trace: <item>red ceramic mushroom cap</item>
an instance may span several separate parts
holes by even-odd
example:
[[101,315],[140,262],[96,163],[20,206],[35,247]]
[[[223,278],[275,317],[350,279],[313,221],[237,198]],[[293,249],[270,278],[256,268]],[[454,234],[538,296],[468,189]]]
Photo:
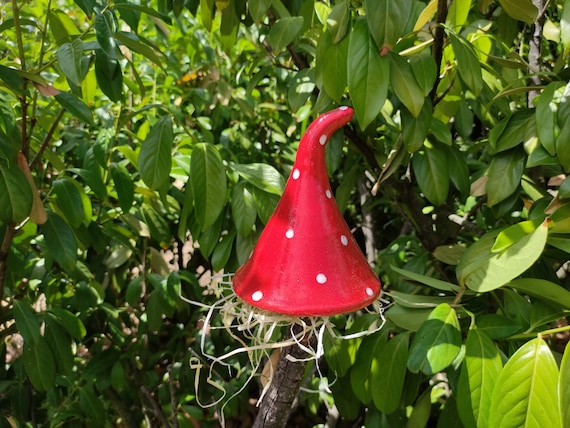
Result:
[[235,274],[233,282],[234,291],[242,299],[254,306],[271,312],[300,316],[327,316],[355,311],[373,302],[380,292],[380,282],[370,267],[353,237],[334,200],[327,174],[325,162],[325,146],[334,132],[350,121],[354,112],[349,107],[341,107],[322,115],[309,126],[300,142],[295,163],[281,199],[262,233],[250,258]]

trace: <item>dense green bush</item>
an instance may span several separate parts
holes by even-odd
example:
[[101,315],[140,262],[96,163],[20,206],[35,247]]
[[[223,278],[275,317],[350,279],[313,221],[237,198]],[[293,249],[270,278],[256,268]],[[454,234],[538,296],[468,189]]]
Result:
[[[340,341],[327,337],[321,370],[333,390],[301,395],[299,416],[309,425],[335,419],[338,426],[570,427],[570,352],[564,353],[568,339],[570,224],[570,109],[568,69],[570,3],[559,0],[476,0],[430,1],[162,0],[148,4],[133,0],[13,0],[0,5],[0,347],[0,426],[216,426],[219,407],[201,408],[219,398],[220,391],[201,375],[198,398],[190,358],[205,360],[200,348],[204,311],[181,300],[181,295],[210,304],[217,298],[205,292],[211,274],[233,273],[248,257],[281,192],[294,158],[296,143],[313,117],[338,105],[352,105],[357,115],[350,126],[334,136],[327,148],[327,162],[336,200],[383,283],[387,322],[380,332],[358,339]],[[251,371],[246,355],[237,355],[230,370],[212,374],[230,396],[244,385]],[[255,415],[249,400],[260,394],[254,381],[224,407],[227,421],[248,421]],[[220,355],[236,346],[222,330],[209,331],[206,352]],[[360,313],[333,319],[339,331],[359,328]],[[306,384],[318,388],[319,380],[310,369]]]

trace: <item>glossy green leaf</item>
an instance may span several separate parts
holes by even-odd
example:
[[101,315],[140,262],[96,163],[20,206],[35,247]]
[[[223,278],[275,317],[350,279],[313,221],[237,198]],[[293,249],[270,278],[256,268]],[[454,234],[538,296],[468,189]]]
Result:
[[355,21],[350,37],[348,49],[348,60],[347,79],[349,91],[357,119],[361,129],[365,129],[378,115],[386,99],[390,77],[390,68],[389,59],[381,57],[369,34],[366,22],[361,19]]
[[123,164],[115,163],[111,163],[109,170],[114,183],[118,198],[119,205],[124,213],[128,213],[134,202],[134,184],[131,175]]
[[77,260],[77,243],[72,228],[60,216],[53,212],[48,211],[48,221],[42,227],[45,238],[45,242],[48,254],[68,272],[72,272],[75,268]]
[[456,31],[464,25],[467,19],[470,9],[471,4],[471,0],[460,0],[451,2],[446,20],[446,24],[448,25]]
[[510,226],[500,231],[491,250],[494,253],[503,251],[528,235],[535,231],[537,226],[535,222],[528,220],[527,221],[523,221]]
[[538,298],[556,306],[561,306],[566,309],[570,310],[570,292],[562,286],[544,279],[534,278],[518,278],[505,285],[521,292]]
[[59,104],[74,116],[80,120],[89,124],[93,124],[93,116],[91,111],[87,105],[79,98],[71,93],[65,92],[61,92],[54,96]]
[[562,10],[562,14],[560,18],[560,38],[566,50],[570,50],[570,3],[568,0],[564,0]]
[[149,16],[157,18],[163,21],[167,24],[171,25],[172,21],[167,15],[156,10],[151,7],[125,1],[115,1],[114,7],[119,10],[128,10],[135,11],[139,13],[143,13]]
[[422,148],[428,133],[432,119],[432,109],[430,101],[424,103],[421,111],[415,118],[408,109],[402,109],[400,113],[401,116],[403,141],[408,153],[413,153]]
[[[89,423],[95,426],[105,426],[107,412],[101,400],[92,387],[91,383],[82,386],[79,391],[79,405],[82,412],[87,416]],[[112,367],[109,367],[109,369],[105,374],[108,376]],[[116,360],[111,363],[116,363]]]
[[83,222],[85,215],[82,197],[79,190],[69,178],[61,178],[53,182],[53,186],[56,197],[57,205],[63,213],[69,224],[74,228],[79,227]]
[[272,0],[248,0],[248,9],[249,13],[255,22],[258,23],[263,20],[266,16],[267,12],[271,6]]
[[306,102],[311,96],[315,88],[315,79],[313,70],[307,69],[299,71],[293,78],[288,91],[288,102],[294,112],[297,112]]
[[342,40],[347,33],[349,21],[350,14],[347,0],[339,0],[335,5],[328,16],[326,23],[329,31],[332,37],[332,43],[336,44]]
[[120,101],[123,97],[123,77],[120,63],[115,59],[110,58],[101,50],[97,50],[95,56],[95,73],[98,85],[101,90],[111,101],[116,102]]
[[152,238],[159,242],[161,246],[168,247],[170,242],[171,236],[169,226],[163,214],[155,209],[154,207],[148,204],[144,204],[141,210],[144,221],[148,227]]
[[263,191],[280,196],[284,189],[284,181],[282,175],[272,166],[268,164],[258,163],[253,163],[251,164],[232,164],[231,168],[239,174],[245,181]]
[[398,98],[410,112],[413,117],[417,117],[422,110],[425,99],[424,92],[417,82],[411,67],[407,60],[398,54],[390,54],[388,56],[390,62],[390,76],[392,88],[395,94]]
[[556,142],[555,134],[557,133],[556,114],[559,106],[553,100],[555,92],[561,87],[562,83],[560,82],[552,82],[547,86],[536,100],[535,105],[535,113],[536,123],[542,124],[536,128],[537,135],[541,144],[551,156],[556,153],[555,140]]
[[233,245],[236,235],[235,231],[233,231],[223,236],[221,240],[215,248],[212,254],[211,260],[213,269],[216,271],[220,271],[226,266],[229,259],[232,251]]
[[25,342],[31,345],[36,344],[39,342],[41,335],[40,323],[34,312],[29,304],[19,300],[14,300],[14,320],[18,330]]
[[231,198],[232,218],[239,233],[245,236],[251,232],[256,220],[257,213],[252,193],[248,189],[245,182],[241,181],[233,187]]
[[338,103],[345,91],[347,86],[347,59],[349,43],[349,38],[343,39],[340,43],[334,44],[330,32],[326,31],[320,36],[317,52],[317,60],[316,69],[317,81],[321,82],[326,93],[334,100]]
[[79,318],[69,311],[65,309],[59,308],[53,308],[48,311],[53,314],[63,326],[70,335],[72,337],[79,340],[85,337],[86,333],[86,329],[84,324]]
[[430,132],[436,140],[442,143],[447,146],[452,146],[452,138],[451,131],[448,124],[443,123],[442,121],[434,117],[431,121],[430,126]]
[[51,8],[53,9],[49,10],[48,16],[49,28],[53,35],[57,44],[60,45],[71,40],[73,35],[79,34],[79,31],[75,24],[65,11]]
[[85,13],[88,17],[91,17],[96,0],[74,0],[74,1]]
[[143,180],[151,189],[156,190],[169,180],[170,171],[172,166],[173,130],[172,118],[168,115],[162,117],[152,126],[150,131],[141,146],[138,163],[139,172]]
[[366,16],[369,30],[373,37],[379,50],[385,54],[389,50],[391,50],[402,35],[406,24],[412,12],[413,0],[401,0],[397,1],[387,0],[365,0],[364,4],[366,11]]
[[142,55],[154,63],[161,68],[163,68],[163,65],[166,60],[164,57],[159,55],[161,52],[155,49],[147,44],[143,43],[139,37],[134,34],[126,32],[121,31],[114,34],[116,40],[133,51]]
[[65,43],[58,48],[56,55],[59,66],[69,81],[76,85],[80,85],[83,79],[82,62],[81,62],[83,54],[83,43],[80,38],[76,38],[71,42]]
[[8,164],[0,158],[0,222],[19,222],[25,219],[29,215],[32,208],[32,192],[25,175],[18,167],[15,162]]
[[415,79],[421,89],[423,90],[424,96],[428,96],[433,88],[437,75],[437,68],[433,56],[428,54],[412,55],[408,61],[411,66]]
[[483,87],[483,82],[481,68],[478,58],[471,45],[464,39],[450,31],[449,34],[453,50],[457,64],[457,71],[460,78],[475,96],[479,95]]
[[517,333],[521,331],[522,327],[519,323],[512,319],[502,315],[496,314],[482,314],[477,319],[477,326],[479,331],[486,334],[489,338],[494,340],[498,339],[502,339]]
[[559,372],[556,362],[547,344],[539,337],[526,343],[515,352],[505,365],[498,378],[493,392],[488,423],[490,427],[547,427],[562,428],[557,390]]
[[406,364],[408,357],[409,333],[402,333],[396,335],[383,346],[372,359],[370,370],[370,385],[372,392],[372,399],[376,408],[384,413],[389,414],[394,412],[399,406],[403,390],[406,372]]
[[60,373],[68,375],[72,373],[74,364],[74,355],[72,351],[72,342],[70,337],[55,317],[47,315],[46,318],[45,330],[44,334],[52,353],[58,373]]
[[386,344],[387,332],[379,332],[372,335],[365,337],[360,344],[354,365],[350,371],[350,377],[353,394],[363,403],[366,404],[372,400],[371,370],[372,360],[376,357],[378,353]]
[[195,215],[203,231],[215,222],[225,205],[227,183],[224,166],[220,155],[215,146],[205,143],[199,143],[194,146],[191,159],[190,168],[190,180],[193,190]]
[[24,79],[18,74],[16,70],[10,67],[7,67],[3,65],[0,65],[0,78],[14,93],[22,95],[25,94],[24,87]]
[[493,390],[502,367],[502,361],[496,346],[484,332],[477,328],[469,330],[465,344],[465,356],[460,374],[457,395],[458,412],[464,425],[469,428],[484,427],[488,426],[488,418]]
[[54,357],[45,337],[41,336],[37,342],[33,343],[24,343],[23,354],[24,367],[31,383],[35,389],[42,391],[46,391],[50,389],[54,386],[56,378],[56,367]]
[[447,291],[458,292],[461,288],[455,284],[437,279],[429,276],[417,274],[417,273],[391,266],[391,269],[398,273],[404,277],[409,279],[439,290],[443,291]]
[[251,188],[254,200],[256,207],[257,213],[261,221],[266,225],[270,217],[274,211],[276,207],[279,200],[279,196],[262,190],[255,186]]
[[303,27],[304,21],[303,17],[299,16],[292,17],[284,17],[278,20],[271,28],[267,36],[269,42],[274,51],[278,53],[286,48],[289,44],[293,42],[300,33]]
[[545,245],[548,233],[548,225],[544,222],[532,232],[526,235],[501,252],[495,253],[491,251],[498,232],[490,233],[485,235],[467,249],[463,255],[457,267],[456,273],[460,284],[464,284],[471,289],[478,292],[487,292],[503,286],[527,270],[541,255]]
[[538,10],[531,0],[499,0],[499,2],[504,11],[511,17],[517,20],[524,22],[528,24],[532,24],[536,19],[538,14]]
[[490,163],[487,175],[488,179],[486,187],[488,198],[487,202],[489,206],[493,206],[506,199],[510,196],[519,188],[526,161],[526,155],[524,151],[519,149],[513,149],[498,154],[493,157]]
[[490,153],[495,154],[512,148],[523,143],[525,135],[526,127],[532,116],[533,111],[528,109],[522,109],[515,112],[500,122],[490,130],[489,137]]
[[429,389],[423,393],[414,404],[412,411],[407,422],[406,427],[411,428],[425,428],[427,425],[430,418],[431,408],[431,397],[430,391]]
[[562,422],[562,426],[566,427],[570,426],[570,346],[566,345],[560,366],[560,373],[558,383],[558,392],[561,415]]
[[116,25],[114,16],[111,10],[107,10],[102,13],[97,13],[94,26],[95,35],[100,47],[108,58],[115,60],[119,59],[118,48],[114,36],[116,29]]
[[441,205],[446,201],[448,194],[450,181],[449,176],[447,157],[446,153],[439,145],[426,142],[423,149],[416,152],[412,158],[412,164],[415,176],[421,191],[430,202],[435,205]]
[[407,366],[411,372],[416,373],[420,371],[427,375],[432,375],[445,369],[451,364],[458,354],[461,347],[461,336],[458,319],[455,311],[448,303],[443,303],[436,307],[430,314],[428,318],[421,326],[415,335],[410,346],[409,355]]

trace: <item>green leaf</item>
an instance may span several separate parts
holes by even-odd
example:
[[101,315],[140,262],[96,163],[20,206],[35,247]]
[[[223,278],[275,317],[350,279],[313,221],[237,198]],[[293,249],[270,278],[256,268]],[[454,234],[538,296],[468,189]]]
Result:
[[321,82],[326,93],[339,104],[347,86],[347,60],[349,44],[349,39],[345,38],[339,43],[333,44],[331,33],[326,30],[320,37],[317,51],[316,74],[317,82]]
[[329,31],[332,37],[332,43],[336,44],[342,40],[345,36],[347,32],[350,15],[348,4],[347,0],[339,0],[335,5],[329,14],[326,23]]
[[412,55],[408,60],[413,72],[416,81],[426,97],[430,94],[437,76],[437,67],[433,56],[428,54],[421,54],[419,55]]
[[60,67],[67,78],[70,82],[78,86],[80,85],[83,79],[83,74],[81,61],[83,56],[83,43],[80,38],[76,38],[71,42],[62,44],[57,51],[56,56]]
[[271,6],[272,0],[248,0],[248,8],[250,16],[253,18],[254,22],[258,23],[263,20],[266,16],[267,12]]
[[83,207],[83,202],[81,194],[75,184],[68,178],[63,178],[53,181],[53,187],[56,198],[57,204],[60,209],[69,223],[73,228],[77,228],[82,224],[85,217],[85,213]]
[[505,316],[497,314],[483,314],[477,318],[477,326],[479,331],[485,333],[490,338],[494,340],[498,339],[502,339],[517,333],[521,331],[522,328],[520,324],[513,320]]
[[45,242],[48,254],[68,272],[72,272],[75,268],[77,260],[77,243],[73,231],[67,223],[60,216],[53,212],[48,211],[48,221],[42,227],[45,238]]
[[304,18],[300,16],[296,16],[292,17],[284,17],[278,20],[271,28],[267,36],[268,41],[275,52],[280,52],[286,48],[290,44],[291,44],[300,33],[303,27],[304,22]]
[[392,265],[391,269],[404,277],[428,286],[438,290],[445,291],[458,292],[461,288],[455,284],[440,280],[430,277],[423,275],[418,274],[410,271],[398,268]]
[[489,136],[490,154],[494,155],[495,154],[512,148],[523,143],[527,124],[532,117],[533,110],[528,109],[522,109],[518,110],[501,121],[494,127],[490,131]]
[[95,35],[100,47],[107,57],[110,59],[116,60],[120,58],[120,54],[118,52],[118,48],[114,36],[116,28],[115,18],[111,10],[106,10],[102,13],[97,13],[94,26]]
[[506,286],[535,297],[545,301],[558,307],[560,306],[570,310],[570,291],[567,290],[562,286],[546,280],[537,278],[520,278],[507,283]]
[[95,73],[98,85],[101,90],[111,101],[116,102],[121,101],[123,94],[123,77],[120,64],[116,59],[109,58],[102,50],[97,50],[95,54]]
[[526,235],[504,250],[495,254],[491,250],[494,244],[498,231],[492,232],[485,235],[467,249],[463,255],[457,267],[456,273],[460,284],[465,285],[476,292],[487,292],[503,286],[527,270],[541,255],[545,245],[548,233],[548,225],[544,222],[532,232]]
[[424,92],[417,82],[413,73],[410,65],[407,60],[398,54],[390,53],[388,57],[390,61],[390,76],[393,91],[398,98],[410,112],[413,117],[418,117],[422,109],[425,99]]
[[487,205],[492,206],[506,199],[510,196],[519,188],[526,161],[526,153],[521,149],[513,149],[508,151],[502,152],[492,158],[488,170],[488,179],[486,183],[486,189],[488,197]]
[[256,207],[257,213],[261,221],[265,224],[268,222],[276,207],[279,200],[279,196],[262,190],[257,187],[253,187],[252,190],[254,200]]
[[401,329],[412,331],[418,331],[422,324],[426,321],[432,310],[429,308],[416,308],[412,309],[399,304],[393,304],[386,313],[387,320],[389,320]]
[[558,393],[561,413],[562,425],[564,427],[570,427],[570,346],[566,345],[560,366],[560,374],[558,384]]
[[570,198],[570,176],[569,176],[564,179],[564,180],[560,185],[558,189],[558,195],[557,195],[559,199],[566,199]]
[[257,213],[252,193],[248,189],[245,182],[241,181],[233,187],[231,198],[232,218],[238,232],[242,235],[247,235],[251,232],[257,217]]
[[417,182],[422,192],[429,201],[436,206],[445,203],[448,195],[450,178],[449,177],[448,164],[446,152],[441,149],[437,144],[433,144],[426,142],[424,149],[416,152],[412,158],[412,165]]
[[385,54],[387,50],[391,50],[402,35],[406,25],[412,12],[413,0],[401,0],[397,1],[387,0],[365,0],[366,16],[369,30],[373,37],[379,50]]
[[[94,391],[90,382],[79,389],[79,405],[82,412],[86,417],[86,418],[92,426],[106,426],[106,418],[107,412],[101,400]],[[105,374],[107,377],[112,368],[110,366],[109,369]],[[116,359],[112,364],[116,363]]]
[[24,86],[24,80],[18,73],[15,69],[1,65],[0,66],[0,79],[16,94],[25,95]]
[[231,231],[231,232],[223,236],[221,240],[215,248],[212,254],[211,263],[212,261],[212,266],[215,271],[219,271],[223,269],[226,265],[231,255],[231,252],[236,235],[236,231]]
[[514,19],[524,22],[528,24],[533,24],[536,19],[538,14],[538,10],[531,0],[499,0],[500,5],[507,14]]
[[245,180],[250,184],[268,193],[280,196],[284,189],[284,181],[282,175],[271,165],[260,163],[253,163],[251,164],[232,164],[231,169],[237,172]]
[[465,356],[460,374],[457,395],[458,412],[464,425],[469,428],[484,427],[488,426],[488,419],[493,390],[502,367],[502,361],[497,348],[488,336],[478,328],[469,330],[465,344]]
[[408,153],[413,153],[422,148],[428,133],[432,119],[432,109],[431,102],[425,102],[419,114],[415,117],[411,114],[409,110],[405,108],[400,111],[402,127],[402,135],[405,146]]
[[454,146],[446,148],[447,157],[448,155],[449,173],[450,179],[456,189],[463,195],[468,195],[470,188],[470,176],[468,164],[468,161],[464,155],[464,153],[459,151],[457,147]]
[[52,315],[48,314],[45,318],[46,322],[44,335],[52,352],[58,373],[68,375],[72,373],[74,365],[74,355],[72,351],[72,342],[70,337],[56,318]]
[[566,50],[570,50],[570,0],[564,0],[561,17],[560,18],[560,29],[561,31],[560,38]]
[[442,121],[434,117],[431,121],[430,126],[430,132],[436,140],[442,143],[447,146],[452,147],[452,138],[451,131],[448,124],[443,123]]
[[482,89],[483,83],[481,68],[478,57],[474,51],[472,45],[465,40],[454,33],[449,31],[452,46],[455,56],[457,64],[457,72],[460,78],[471,91],[473,95],[478,96]]
[[115,39],[123,45],[127,47],[131,50],[142,55],[157,65],[158,67],[163,68],[163,65],[166,60],[164,56],[160,57],[161,52],[157,50],[145,43],[141,42],[140,38],[134,34],[126,32],[121,31],[114,34]]
[[89,124],[93,124],[93,118],[92,113],[89,107],[80,99],[75,95],[71,93],[65,92],[59,92],[59,94],[55,95],[55,98],[61,106],[74,116],[80,120]]
[[557,388],[559,372],[556,362],[547,344],[539,337],[528,342],[518,349],[505,365],[498,378],[493,392],[489,418],[489,427],[499,428],[508,427],[543,427],[562,428],[558,399]]
[[74,338],[78,340],[84,338],[86,334],[86,330],[85,326],[81,320],[77,316],[65,309],[59,308],[53,308],[48,311],[53,314],[63,326],[70,335]]
[[166,15],[150,7],[133,3],[130,3],[122,1],[117,1],[114,3],[114,7],[119,10],[128,10],[146,14],[159,19],[170,25],[172,24],[172,20]]
[[90,18],[93,11],[94,6],[96,2],[96,0],[74,0],[75,3],[84,11],[86,15]]
[[534,221],[529,220],[523,221],[510,226],[500,231],[491,250],[493,253],[501,252],[536,230],[537,225]]
[[150,189],[156,190],[168,181],[172,165],[173,129],[172,118],[168,115],[159,119],[152,127],[146,138],[142,144],[139,156],[138,166],[141,177]]
[[310,69],[302,69],[293,78],[290,84],[288,92],[288,102],[294,112],[296,112],[303,106],[313,93],[315,86],[314,72]]
[[409,352],[409,357],[407,363],[408,369],[413,373],[420,371],[427,375],[432,375],[445,369],[451,364],[458,354],[461,347],[461,334],[459,324],[455,310],[448,303],[443,303],[436,307],[430,314],[428,318],[421,326],[414,336]]
[[130,174],[124,165],[117,163],[111,163],[109,170],[114,183],[118,198],[119,205],[124,213],[128,213],[134,202],[134,184]]
[[371,377],[371,369],[372,361],[381,349],[386,346],[387,332],[378,332],[363,339],[357,353],[355,362],[350,371],[350,377],[353,394],[363,403],[366,404],[372,400]]
[[49,28],[51,31],[57,44],[60,45],[71,40],[73,35],[79,34],[79,31],[74,22],[65,11],[56,9],[51,9],[48,14]]
[[372,360],[370,370],[370,384],[372,392],[372,400],[377,409],[384,413],[389,414],[393,413],[399,406],[403,390],[406,372],[406,364],[408,357],[409,333],[402,333],[396,335],[383,346]]
[[360,19],[355,21],[350,37],[348,49],[348,59],[347,80],[349,91],[359,126],[363,130],[378,116],[386,100],[390,78],[390,68],[389,59],[381,57],[369,34],[367,25],[364,20]]
[[556,139],[555,137],[557,125],[556,116],[558,109],[558,104],[553,101],[555,92],[563,85],[560,81],[549,83],[537,99],[536,97],[535,106],[535,113],[536,123],[542,125],[536,127],[536,133],[541,144],[547,151],[550,155],[554,155],[556,151],[555,143]]
[[0,222],[11,223],[18,223],[24,220],[29,215],[32,208],[32,192],[25,175],[18,167],[15,162],[7,163],[0,159]]
[[34,343],[24,343],[23,356],[24,367],[30,381],[36,390],[41,391],[46,391],[50,389],[55,385],[56,373],[56,367],[53,355],[45,337],[40,337],[38,341]]
[[30,305],[20,300],[14,300],[14,320],[18,330],[25,342],[31,345],[36,344],[39,342],[41,335],[41,330],[40,323]]
[[195,215],[203,231],[214,223],[224,208],[226,200],[226,192],[227,184],[224,165],[221,157],[219,153],[213,145],[205,143],[199,143],[194,146],[192,153],[190,165],[190,180],[193,190]]

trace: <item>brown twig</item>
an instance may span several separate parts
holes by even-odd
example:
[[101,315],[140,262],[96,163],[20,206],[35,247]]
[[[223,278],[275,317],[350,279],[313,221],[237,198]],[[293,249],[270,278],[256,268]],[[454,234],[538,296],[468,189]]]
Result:
[[438,72],[433,86],[429,96],[435,106],[437,94],[437,90],[440,80],[440,73],[443,56],[443,52],[445,35],[445,30],[443,26],[447,17],[448,9],[447,0],[438,0],[437,17],[437,24],[435,28],[433,51],[433,55]]

